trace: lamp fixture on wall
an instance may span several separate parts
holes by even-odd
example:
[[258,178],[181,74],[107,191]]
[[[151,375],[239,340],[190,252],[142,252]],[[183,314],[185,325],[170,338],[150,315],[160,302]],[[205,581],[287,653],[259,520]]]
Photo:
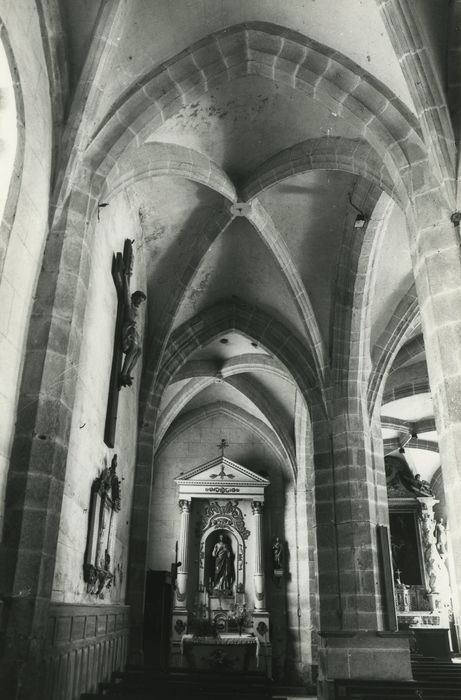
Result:
[[348,193],[349,203],[354,209],[357,213],[356,218],[354,224],[354,228],[363,228],[366,223],[367,223],[368,219],[362,211],[352,202],[351,193]]

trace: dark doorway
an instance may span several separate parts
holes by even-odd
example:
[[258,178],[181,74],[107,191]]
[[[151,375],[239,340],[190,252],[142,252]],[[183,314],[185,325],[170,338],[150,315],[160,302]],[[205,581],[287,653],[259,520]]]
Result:
[[172,597],[171,576],[170,572],[149,570],[146,574],[145,606],[144,613],[144,653],[145,665],[158,669],[166,670],[168,666],[172,604]]

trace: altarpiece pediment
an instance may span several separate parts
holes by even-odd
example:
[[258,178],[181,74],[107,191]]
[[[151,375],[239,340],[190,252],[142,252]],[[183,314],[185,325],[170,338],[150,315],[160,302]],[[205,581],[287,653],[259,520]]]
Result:
[[217,496],[243,498],[264,498],[264,489],[271,483],[267,479],[257,474],[245,467],[223,456],[219,456],[177,477],[174,482],[179,486],[180,498],[195,497],[201,497],[212,498]]

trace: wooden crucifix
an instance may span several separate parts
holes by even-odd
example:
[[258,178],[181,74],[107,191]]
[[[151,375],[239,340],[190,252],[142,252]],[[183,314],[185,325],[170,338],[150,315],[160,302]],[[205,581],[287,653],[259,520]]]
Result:
[[137,328],[138,310],[139,305],[147,299],[143,291],[136,290],[130,297],[130,280],[133,268],[133,248],[131,240],[125,239],[123,254],[119,252],[113,255],[112,264],[112,275],[116,289],[118,302],[114,338],[113,354],[106,417],[104,440],[109,447],[114,447],[119,395],[121,387],[131,386],[133,381],[131,374],[141,354],[142,344]]

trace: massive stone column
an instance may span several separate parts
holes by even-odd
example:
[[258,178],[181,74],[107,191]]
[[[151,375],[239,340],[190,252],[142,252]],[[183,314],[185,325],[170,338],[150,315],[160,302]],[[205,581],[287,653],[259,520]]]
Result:
[[377,481],[377,473],[384,468],[384,464],[379,465],[373,450],[369,427],[364,416],[359,413],[344,413],[337,416],[332,424],[326,422],[316,427],[316,504],[321,616],[321,629],[330,630],[376,630],[385,628],[385,619],[379,582],[380,561],[377,546],[376,526],[383,523],[378,503],[385,496]]
[[[382,574],[384,552],[380,551],[377,533],[378,527],[387,525],[381,503],[386,496],[381,472],[385,469],[383,455],[378,453],[368,417],[359,401],[338,401],[336,416],[331,423],[325,420],[315,426],[316,502],[320,610],[319,698],[330,698],[335,678],[411,679],[411,671],[408,639],[389,628]],[[349,404],[350,411],[343,410]]]
[[336,678],[411,679],[411,670],[408,640],[396,634],[393,588],[389,575],[388,516],[383,447],[378,409],[374,406],[370,383],[374,369],[371,348],[371,317],[374,283],[374,272],[383,229],[371,222],[373,211],[379,220],[386,218],[387,204],[381,201],[379,191],[364,191],[355,195],[361,197],[363,210],[370,212],[370,221],[359,234],[352,219],[346,222],[335,288],[331,345],[331,371],[326,378],[326,403],[309,406],[314,433],[316,533],[319,577],[320,624],[319,673],[319,698],[331,698]]
[[67,454],[78,375],[79,357],[90,268],[89,247],[90,227],[84,224],[88,198],[83,181],[77,196],[71,195],[60,218],[56,213],[55,225],[47,239],[44,258],[50,263],[43,267],[37,283],[24,358],[24,368],[18,400],[17,419],[12,447],[5,498],[5,518],[3,539],[0,546],[0,592],[5,603],[0,626],[0,684],[5,697],[33,699],[38,696],[43,665],[42,661],[52,589],[67,460]]
[[176,593],[175,608],[187,608],[187,589],[188,577],[189,551],[189,537],[190,513],[191,503],[187,500],[180,500],[179,505],[181,512],[180,529],[178,547],[178,567],[176,585]]
[[264,503],[255,501],[251,503],[254,517],[255,551],[254,574],[255,602],[255,610],[265,610],[265,584],[264,569],[263,546],[263,535],[262,524]]

